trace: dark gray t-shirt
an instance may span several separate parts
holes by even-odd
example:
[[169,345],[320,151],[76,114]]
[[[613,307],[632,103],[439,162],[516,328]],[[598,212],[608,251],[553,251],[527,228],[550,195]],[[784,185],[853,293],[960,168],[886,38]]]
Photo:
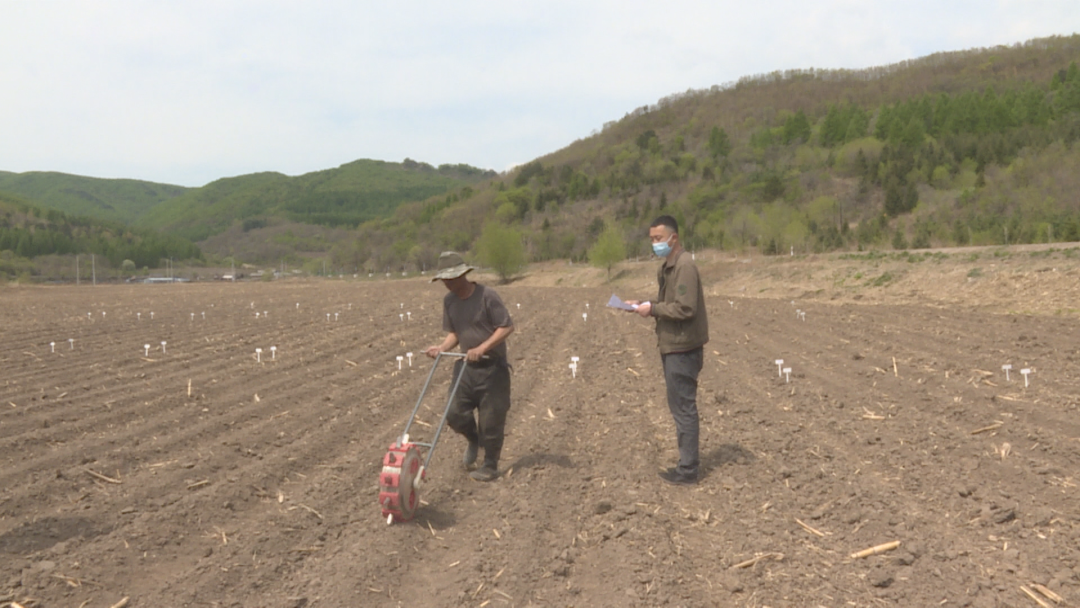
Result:
[[[443,330],[456,334],[462,352],[478,346],[491,336],[496,328],[513,326],[513,322],[507,309],[499,296],[495,291],[480,284],[474,284],[475,288],[469,298],[463,300],[453,293],[447,293],[444,299]],[[507,349],[505,341],[492,349],[490,354],[506,358]]]

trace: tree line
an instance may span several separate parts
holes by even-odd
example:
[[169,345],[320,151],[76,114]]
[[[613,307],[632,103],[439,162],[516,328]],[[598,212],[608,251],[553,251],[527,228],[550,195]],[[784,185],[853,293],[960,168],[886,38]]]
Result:
[[201,260],[203,255],[198,246],[184,239],[150,230],[133,229],[122,225],[79,217],[70,217],[56,210],[47,210],[7,197],[0,197],[0,252],[9,252],[15,256],[30,260],[40,256],[55,255],[95,254],[105,259],[114,267],[119,268],[126,259],[138,267],[159,268],[167,259],[184,260]]

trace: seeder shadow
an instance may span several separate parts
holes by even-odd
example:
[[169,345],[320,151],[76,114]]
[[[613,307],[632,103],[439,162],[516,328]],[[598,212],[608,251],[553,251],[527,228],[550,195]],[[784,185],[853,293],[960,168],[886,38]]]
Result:
[[0,535],[0,554],[25,555],[50,548],[58,543],[78,537],[89,539],[111,532],[111,527],[85,517],[73,516],[75,517],[46,517],[25,523]]
[[436,530],[443,530],[451,528],[455,525],[457,520],[453,512],[443,510],[431,505],[421,507],[418,511],[414,520],[422,528],[430,528]]
[[521,457],[509,466],[508,469],[520,470],[545,466],[550,464],[564,468],[574,468],[574,465],[568,456],[559,454],[541,453],[531,453]]
[[723,444],[711,450],[701,458],[701,463],[702,472],[706,475],[714,469],[717,469],[726,464],[737,464],[744,465],[756,460],[756,456],[752,452],[738,444]]

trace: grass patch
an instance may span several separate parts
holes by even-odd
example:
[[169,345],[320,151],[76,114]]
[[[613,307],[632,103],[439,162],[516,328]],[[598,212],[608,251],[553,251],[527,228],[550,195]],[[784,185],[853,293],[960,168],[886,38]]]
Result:
[[884,286],[893,281],[895,278],[890,272],[886,271],[884,273],[868,282],[869,286],[878,287]]
[[847,253],[839,255],[839,259],[844,260],[873,261],[887,258],[889,254],[876,251],[869,251],[871,252],[859,253]]
[[973,279],[982,277],[983,275],[982,269],[979,267],[971,269],[967,274],[968,279]]

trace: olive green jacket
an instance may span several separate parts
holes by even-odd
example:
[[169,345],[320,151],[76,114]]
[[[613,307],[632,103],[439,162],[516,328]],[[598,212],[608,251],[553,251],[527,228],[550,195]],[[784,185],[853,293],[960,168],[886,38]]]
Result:
[[656,318],[656,330],[660,354],[666,354],[689,351],[702,346],[708,342],[708,324],[703,289],[697,267],[685,250],[681,249],[668,256],[658,271],[659,294],[649,313]]

